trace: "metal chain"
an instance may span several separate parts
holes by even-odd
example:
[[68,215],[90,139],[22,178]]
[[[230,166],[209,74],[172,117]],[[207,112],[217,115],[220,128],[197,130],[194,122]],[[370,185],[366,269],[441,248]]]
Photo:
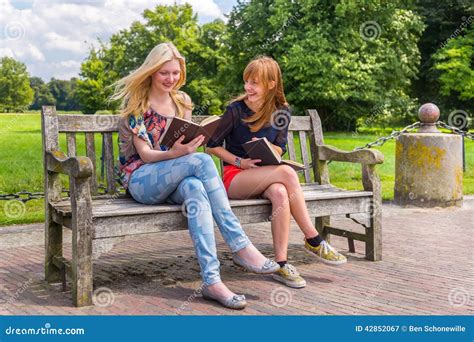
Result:
[[[0,194],[0,201],[5,200],[7,201],[12,200],[16,200],[25,203],[31,200],[36,199],[40,199],[45,197],[44,192],[35,192],[21,191],[16,193],[4,194]],[[98,187],[98,194],[107,194],[106,186],[101,184]],[[65,197],[69,197],[70,195],[69,189],[62,188],[62,193]],[[125,191],[120,185],[117,189],[117,192],[123,193]]]
[[[31,200],[44,198],[44,192],[35,192],[21,191],[19,192],[7,194],[0,194],[0,200],[17,200],[22,202],[25,203]],[[63,189],[63,192],[68,192],[67,190]]]
[[386,142],[389,140],[394,139],[401,135],[401,134],[409,132],[421,126],[421,122],[416,122],[398,131],[393,131],[390,135],[385,137],[381,137],[370,143],[367,143],[366,145],[354,148],[353,152],[354,151],[360,150],[373,147],[374,146],[381,146]]
[[456,127],[452,126],[449,125],[441,121],[436,122],[436,124],[437,127],[445,128],[446,129],[451,130],[452,133],[458,134],[468,138],[469,139],[474,140],[474,133],[469,133],[471,132],[464,131]]

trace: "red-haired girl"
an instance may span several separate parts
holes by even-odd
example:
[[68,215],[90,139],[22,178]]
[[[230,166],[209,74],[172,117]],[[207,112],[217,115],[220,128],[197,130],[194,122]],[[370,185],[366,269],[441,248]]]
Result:
[[[285,165],[277,166],[258,166],[259,160],[250,159],[242,147],[244,143],[256,138],[266,137],[278,154],[283,155],[286,151],[288,128],[291,116],[284,94],[281,71],[277,62],[272,58],[264,56],[252,60],[245,69],[243,76],[245,93],[234,100],[227,108],[223,115],[221,124],[215,135],[207,145],[207,151],[222,159],[224,163],[223,182],[230,199],[248,199],[262,196],[272,201],[272,219],[271,226],[274,245],[275,259],[282,267],[272,276],[278,281],[295,288],[303,287],[307,284],[295,268],[287,262],[288,239],[291,215],[294,218],[304,235],[304,248],[323,262],[333,265],[340,265],[346,263],[346,259],[319,236],[310,218],[297,174],[291,167]],[[277,123],[285,122],[284,128]],[[222,147],[224,140],[226,145]]]

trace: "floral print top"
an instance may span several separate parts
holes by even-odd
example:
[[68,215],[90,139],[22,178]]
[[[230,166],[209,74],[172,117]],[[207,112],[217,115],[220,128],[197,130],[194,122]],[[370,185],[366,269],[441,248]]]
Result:
[[119,180],[123,187],[127,190],[131,174],[140,167],[145,164],[141,159],[133,143],[133,136],[136,135],[145,141],[152,149],[165,151],[169,148],[159,144],[159,140],[166,127],[167,117],[156,112],[151,108],[144,113],[139,115],[131,115],[127,118],[122,118],[120,123],[118,140],[119,146]]

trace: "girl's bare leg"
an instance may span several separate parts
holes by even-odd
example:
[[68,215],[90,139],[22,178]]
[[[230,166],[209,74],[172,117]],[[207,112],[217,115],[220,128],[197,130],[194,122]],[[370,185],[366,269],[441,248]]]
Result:
[[[284,185],[287,191],[287,196],[290,208],[290,212],[304,234],[306,238],[312,238],[319,235],[313,224],[309,215],[297,174],[291,167],[284,165],[280,166],[266,166],[244,170],[234,177],[229,189],[229,197],[232,199],[243,199],[257,197],[264,193],[272,184],[279,183]],[[277,226],[289,224],[285,215],[276,215],[273,220],[278,221]]]

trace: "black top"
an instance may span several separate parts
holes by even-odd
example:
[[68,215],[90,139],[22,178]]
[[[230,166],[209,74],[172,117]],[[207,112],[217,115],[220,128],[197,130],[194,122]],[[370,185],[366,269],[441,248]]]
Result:
[[[215,147],[222,146],[225,140],[225,147],[228,151],[241,158],[249,158],[241,145],[249,141],[254,137],[260,138],[265,137],[272,143],[283,149],[283,155],[286,151],[288,128],[291,118],[290,110],[285,107],[274,112],[271,122],[256,132],[251,132],[248,123],[241,120],[249,117],[255,113],[245,104],[244,99],[230,104],[223,115],[219,126],[213,136],[208,142],[207,147]],[[224,166],[229,164],[224,162]]]

